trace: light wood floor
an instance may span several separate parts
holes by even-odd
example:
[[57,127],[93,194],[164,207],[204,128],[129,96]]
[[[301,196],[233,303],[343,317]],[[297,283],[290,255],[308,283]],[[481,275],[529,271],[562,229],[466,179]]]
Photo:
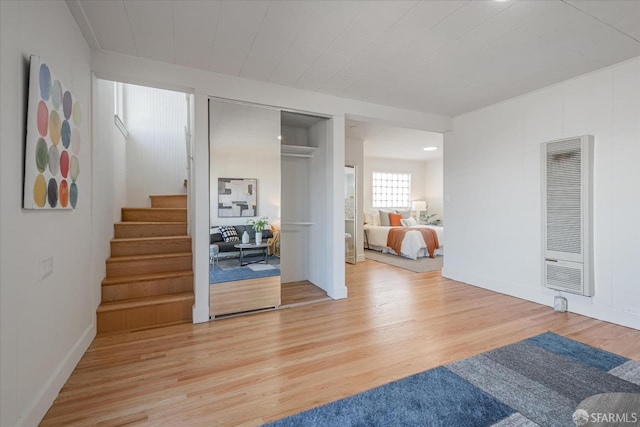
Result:
[[329,298],[326,292],[309,281],[300,281],[296,282],[281,283],[281,306],[286,306],[305,303],[322,300]]
[[640,360],[640,331],[568,313],[557,313],[547,307],[442,278],[438,272],[415,273],[372,261],[346,266],[349,298],[229,318],[198,325],[179,325],[139,332],[101,336],[94,341],[69,379],[41,425],[115,426],[124,425],[173,426],[256,425],[356,393],[393,380],[550,330],[588,344]]

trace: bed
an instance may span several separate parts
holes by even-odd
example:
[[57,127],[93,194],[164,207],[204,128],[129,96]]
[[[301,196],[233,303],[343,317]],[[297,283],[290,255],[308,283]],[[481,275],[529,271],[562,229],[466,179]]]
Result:
[[398,255],[415,260],[419,257],[428,257],[429,255],[425,241],[422,234],[418,229],[421,228],[429,228],[435,230],[439,244],[439,248],[435,250],[434,255],[443,255],[444,237],[444,228],[439,226],[419,225],[405,227],[410,230],[406,233],[402,242],[401,253],[397,254],[394,250],[387,246],[387,241],[390,229],[396,227],[373,225],[365,224],[364,229],[369,249],[371,249]]

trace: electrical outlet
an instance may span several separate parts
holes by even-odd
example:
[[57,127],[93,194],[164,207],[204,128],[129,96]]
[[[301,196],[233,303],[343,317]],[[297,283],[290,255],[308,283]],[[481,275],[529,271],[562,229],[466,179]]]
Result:
[[561,296],[555,296],[554,301],[554,307],[555,311],[562,312],[566,312],[567,310],[567,299]]
[[40,261],[40,281],[44,280],[45,279],[53,274],[53,256],[45,258]]

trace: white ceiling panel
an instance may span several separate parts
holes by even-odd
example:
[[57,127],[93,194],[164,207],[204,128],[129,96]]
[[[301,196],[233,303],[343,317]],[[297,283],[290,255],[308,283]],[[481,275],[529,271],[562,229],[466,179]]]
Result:
[[420,56],[431,57],[434,53],[452,43],[454,40],[437,33],[433,31],[429,31],[421,37],[407,44],[405,50]]
[[335,73],[333,71],[329,70],[319,67],[312,67],[307,70],[294,85],[297,88],[315,91],[319,91],[329,80]]
[[371,41],[363,38],[342,33],[334,41],[327,49],[329,52],[352,57],[356,57],[371,44]]
[[358,56],[358,60],[359,59],[369,62],[387,64],[391,62],[399,51],[399,49],[374,42],[370,45]]
[[242,50],[231,47],[222,47],[216,46],[212,55],[209,67],[210,70],[218,73],[236,76],[239,75],[247,58],[248,52],[248,47],[246,50]]
[[638,31],[640,28],[640,1],[632,0],[626,0],[622,1],[618,0],[602,1],[580,1],[570,0],[568,3],[572,6],[590,15],[597,19],[623,31],[633,30]]
[[174,63],[175,59],[174,55],[175,49],[174,39],[173,2],[169,0],[160,0],[152,2],[145,2],[128,0],[124,3],[136,47],[139,56],[163,62]]
[[318,49],[326,50],[336,39],[340,34],[340,32],[331,28],[318,23],[312,20],[309,25],[305,25],[299,32],[296,42],[302,45],[309,46]]
[[268,81],[281,61],[281,57],[277,58],[268,55],[250,54],[243,65],[239,75],[242,77],[255,80]]
[[339,96],[343,96],[348,88],[358,80],[354,77],[339,73],[336,73],[322,86],[321,91],[327,93]]
[[[235,75],[239,74],[252,46],[268,8],[268,2],[240,1],[222,2],[219,19],[216,32],[213,51],[209,68],[213,71]],[[225,72],[221,70],[236,70],[233,74],[229,71]],[[232,60],[231,64],[225,63],[226,60]]]
[[[550,24],[559,24],[553,20],[549,20],[545,15],[546,12],[540,8],[532,10],[529,3],[519,2],[486,21],[465,35],[463,38],[467,39],[476,45],[482,47],[507,35],[512,31],[516,29],[530,24],[533,30],[539,29],[535,27],[541,24],[540,31],[544,31],[545,26],[549,31]],[[548,2],[553,5],[559,5],[563,3]],[[536,30],[531,32],[537,34]],[[560,17],[565,18],[561,13]],[[564,6],[568,9],[572,9],[571,8]]]
[[317,6],[310,20],[319,25],[341,32],[348,26],[358,13],[367,6],[367,3],[359,0],[353,0],[349,1],[322,1],[316,2]]
[[134,56],[138,55],[129,23],[125,7],[123,1],[91,1],[82,3],[82,7],[100,47],[105,50]]
[[640,55],[640,1],[592,0],[588,1],[560,0],[442,0],[358,0],[340,1],[318,0],[245,0],[219,1],[197,0],[113,0],[107,1],[67,0],[71,12],[93,48],[237,76],[393,106],[446,115],[455,115]]
[[199,69],[208,69],[211,58],[220,12],[221,1],[208,1],[182,1],[174,4],[175,46],[175,60],[176,64]]
[[392,27],[381,35],[377,41],[379,44],[392,47],[399,49],[405,48],[407,44],[426,35],[429,30],[419,26],[407,23],[396,22]]
[[325,52],[319,56],[315,62],[313,63],[313,67],[319,67],[332,72],[335,73],[339,72],[344,69],[347,64],[351,61],[351,58],[346,56],[335,54],[329,52]]
[[472,1],[457,10],[435,26],[432,31],[441,36],[452,40],[456,40],[499,13],[506,8],[512,5],[508,2]]
[[311,63],[306,63],[288,60],[283,60],[278,65],[270,77],[269,82],[286,86],[293,86],[307,70]]
[[347,34],[357,36],[369,40],[374,40],[392,26],[397,19],[386,15],[382,15],[367,8],[357,15],[349,24],[344,31]]
[[390,17],[394,19],[398,19],[402,17],[420,2],[417,0],[376,0],[378,1],[368,2],[367,9],[370,9],[381,15]]
[[440,1],[423,1],[410,10],[401,18],[401,22],[415,25],[430,29],[434,27],[457,10],[465,5],[468,1],[461,1],[444,0]]

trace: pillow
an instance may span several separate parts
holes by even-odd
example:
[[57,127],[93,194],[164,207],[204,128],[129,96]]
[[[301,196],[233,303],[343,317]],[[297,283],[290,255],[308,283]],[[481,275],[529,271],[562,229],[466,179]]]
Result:
[[380,222],[380,226],[390,226],[390,219],[389,214],[393,212],[391,212],[383,210],[380,210],[379,213]]
[[369,224],[373,225],[373,218],[371,214],[365,212],[364,215],[364,222],[365,224]]
[[402,219],[406,219],[410,218],[410,210],[402,211],[396,210],[396,213],[401,214],[402,218]]
[[222,235],[220,233],[219,227],[211,227],[210,230],[210,244],[223,241]]
[[417,225],[417,221],[412,217],[410,217],[406,219],[401,219],[400,223],[401,221],[402,226],[407,227],[409,227]]
[[379,226],[380,224],[380,212],[377,210],[371,210],[369,211],[365,211],[364,214],[364,218],[365,224]]
[[401,226],[402,214],[390,213],[388,214],[389,218],[391,227],[392,226]]
[[220,233],[225,242],[233,242],[240,241],[239,237],[236,230],[234,226],[221,226],[220,228],[219,226],[220,232]]

